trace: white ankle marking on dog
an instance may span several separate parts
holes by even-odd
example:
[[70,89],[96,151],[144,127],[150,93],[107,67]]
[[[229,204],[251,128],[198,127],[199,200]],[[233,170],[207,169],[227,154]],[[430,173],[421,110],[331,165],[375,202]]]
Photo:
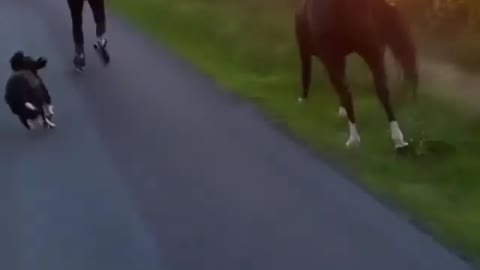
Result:
[[38,128],[41,124],[42,120],[41,122],[41,117],[38,117],[34,119],[28,119],[27,122],[31,129],[34,130]]
[[51,127],[55,127],[56,125],[48,119],[45,119],[45,120],[48,126],[49,125]]
[[53,109],[53,105],[45,105],[44,108],[44,112],[45,110],[47,114],[52,115],[54,114]]
[[33,128],[33,124],[31,120],[29,119],[26,120],[26,121],[28,125],[31,129]]

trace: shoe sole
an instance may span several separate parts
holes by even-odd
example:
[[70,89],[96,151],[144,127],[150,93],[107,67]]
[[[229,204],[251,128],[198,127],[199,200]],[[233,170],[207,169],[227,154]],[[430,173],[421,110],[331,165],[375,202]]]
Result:
[[93,46],[95,50],[101,59],[105,66],[106,65],[110,63],[110,57],[108,51],[104,48],[100,47],[98,44],[94,44]]

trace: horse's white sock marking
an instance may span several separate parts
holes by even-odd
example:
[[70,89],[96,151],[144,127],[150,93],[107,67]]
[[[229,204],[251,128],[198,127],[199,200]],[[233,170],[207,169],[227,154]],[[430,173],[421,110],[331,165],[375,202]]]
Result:
[[347,116],[347,112],[345,108],[341,106],[340,105],[338,112],[338,116],[341,118],[346,118]]
[[404,137],[402,132],[399,126],[397,121],[391,121],[390,124],[391,137],[394,143],[395,148],[399,148],[404,147],[408,145],[409,144],[404,141]]
[[26,102],[25,105],[25,107],[31,110],[36,110],[36,107],[32,104],[28,102]]
[[356,124],[353,123],[349,121],[348,123],[349,127],[349,138],[346,144],[347,147],[354,146],[360,144],[360,136],[357,129]]

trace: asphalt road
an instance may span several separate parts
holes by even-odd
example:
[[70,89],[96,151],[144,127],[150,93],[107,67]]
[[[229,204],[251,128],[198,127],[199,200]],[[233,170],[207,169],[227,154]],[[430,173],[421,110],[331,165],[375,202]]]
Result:
[[[9,73],[8,58],[18,48],[35,56],[43,55],[49,59],[49,68],[42,73],[56,103],[58,130],[27,134],[5,106],[0,107],[0,269],[11,270],[265,270],[364,270],[457,270],[470,269],[466,264],[401,218],[387,209],[320,160],[273,128],[252,107],[221,92],[214,84],[163,48],[144,37],[123,21],[110,17],[109,28],[113,61],[109,68],[102,67],[91,48],[87,56],[87,71],[81,75],[71,72],[71,37],[67,6],[62,0],[0,0],[0,81],[4,83]],[[89,10],[85,9],[85,31],[89,49],[94,31]]]

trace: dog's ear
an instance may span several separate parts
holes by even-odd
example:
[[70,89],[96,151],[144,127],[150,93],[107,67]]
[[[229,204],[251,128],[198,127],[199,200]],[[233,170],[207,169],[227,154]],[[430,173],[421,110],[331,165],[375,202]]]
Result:
[[37,67],[38,69],[42,69],[42,68],[46,67],[46,66],[48,62],[48,60],[44,57],[39,57],[39,59],[38,57],[36,61]]
[[21,50],[19,50],[15,52],[12,57],[19,57],[23,58],[24,56],[24,52]]
[[18,51],[14,53],[14,54],[10,59],[10,64],[11,68],[13,71],[17,71],[23,68],[24,66],[24,55],[23,51]]

